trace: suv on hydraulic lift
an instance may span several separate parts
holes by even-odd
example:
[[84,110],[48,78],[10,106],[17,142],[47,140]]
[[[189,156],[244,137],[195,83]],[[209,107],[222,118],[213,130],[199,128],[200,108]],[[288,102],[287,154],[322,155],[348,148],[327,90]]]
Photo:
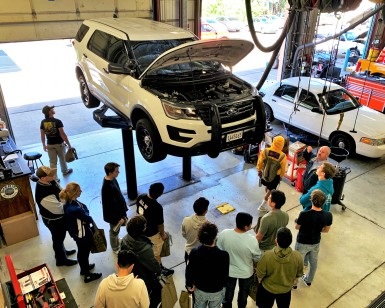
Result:
[[261,99],[254,87],[233,75],[229,69],[247,55],[253,48],[253,44],[247,40],[231,39],[200,41],[189,31],[162,23],[138,18],[101,18],[84,21],[79,30],[73,43],[77,56],[76,75],[80,85],[81,97],[86,107],[91,108],[99,107],[100,101],[130,124],[136,131],[137,144],[142,155],[149,163],[163,160],[167,154],[178,156],[191,156],[205,154],[215,157],[222,151],[247,144],[260,142],[264,136],[265,124],[265,110]]

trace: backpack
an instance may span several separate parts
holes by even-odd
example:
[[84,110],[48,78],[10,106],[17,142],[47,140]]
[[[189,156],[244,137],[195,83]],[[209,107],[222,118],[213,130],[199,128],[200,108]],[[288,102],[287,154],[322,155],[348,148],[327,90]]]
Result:
[[265,149],[265,162],[264,160],[265,166],[263,172],[262,179],[267,182],[272,182],[277,175],[277,171],[281,168],[280,164],[283,159],[286,156],[283,154],[281,154],[278,160],[274,160],[274,159],[268,157],[268,153],[269,153],[267,149]]

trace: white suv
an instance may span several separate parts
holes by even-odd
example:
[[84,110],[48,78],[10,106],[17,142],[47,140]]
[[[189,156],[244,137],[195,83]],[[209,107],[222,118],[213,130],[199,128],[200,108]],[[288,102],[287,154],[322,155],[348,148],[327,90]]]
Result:
[[101,102],[129,122],[136,131],[137,143],[143,158],[149,162],[161,161],[168,154],[179,156],[191,156],[205,154],[215,157],[222,151],[250,143],[260,142],[264,136],[266,117],[262,99],[251,85],[233,75],[228,68],[233,66],[246,56],[253,48],[253,44],[247,40],[231,39],[200,41],[189,31],[158,22],[137,18],[102,18],[84,21],[75,38],[74,45],[77,55],[76,74],[80,84],[81,96],[86,108],[97,108]]

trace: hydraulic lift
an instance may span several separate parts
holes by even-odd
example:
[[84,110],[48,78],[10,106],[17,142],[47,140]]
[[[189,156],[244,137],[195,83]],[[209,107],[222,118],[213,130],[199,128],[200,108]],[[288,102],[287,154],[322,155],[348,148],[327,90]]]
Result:
[[[134,152],[133,133],[133,127],[129,120],[123,118],[117,115],[106,115],[106,112],[110,109],[106,106],[104,104],[101,108],[97,109],[93,112],[93,117],[96,122],[102,127],[121,129],[122,133],[123,150],[125,167],[126,172],[127,194],[129,199],[133,200],[137,198],[138,194],[136,170],[135,157]],[[191,183],[192,178],[191,173],[191,156],[187,157],[183,157],[182,170],[182,179]]]

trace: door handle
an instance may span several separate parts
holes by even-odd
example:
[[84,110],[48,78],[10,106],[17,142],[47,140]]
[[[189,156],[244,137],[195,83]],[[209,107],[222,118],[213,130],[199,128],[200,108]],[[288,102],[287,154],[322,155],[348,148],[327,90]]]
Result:
[[272,99],[273,102],[276,102],[276,100]]
[[89,58],[88,57],[84,52],[83,55],[85,58]]

